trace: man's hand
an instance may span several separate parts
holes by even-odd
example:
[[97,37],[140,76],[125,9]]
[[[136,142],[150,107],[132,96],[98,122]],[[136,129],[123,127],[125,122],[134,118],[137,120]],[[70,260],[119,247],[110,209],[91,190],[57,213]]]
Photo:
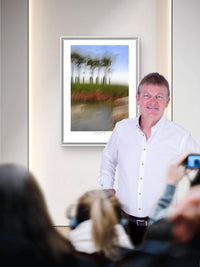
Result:
[[105,191],[111,194],[111,195],[115,195],[116,193],[117,192],[113,189],[104,189],[104,191]]

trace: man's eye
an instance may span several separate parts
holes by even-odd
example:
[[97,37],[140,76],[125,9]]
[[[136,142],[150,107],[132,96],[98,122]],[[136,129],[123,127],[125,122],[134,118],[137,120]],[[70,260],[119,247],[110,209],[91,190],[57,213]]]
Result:
[[147,94],[144,94],[143,97],[145,98],[149,98],[151,96]]
[[159,95],[155,98],[159,99],[163,99],[163,96],[161,95]]

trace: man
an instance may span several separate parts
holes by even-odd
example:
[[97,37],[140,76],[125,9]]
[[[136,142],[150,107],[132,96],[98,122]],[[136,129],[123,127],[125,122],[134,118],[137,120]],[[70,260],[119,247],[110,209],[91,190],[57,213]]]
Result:
[[200,153],[200,147],[193,139],[188,131],[173,122],[166,119],[163,113],[169,104],[170,98],[169,85],[167,79],[158,73],[150,73],[141,80],[136,96],[137,102],[140,108],[140,116],[136,118],[125,119],[117,123],[107,144],[103,152],[100,173],[98,180],[103,189],[108,190],[115,194],[113,187],[115,179],[115,172],[118,164],[118,188],[116,194],[123,206],[123,212],[128,216],[130,224],[130,234],[135,245],[140,244],[147,226],[150,214],[162,191],[164,185],[167,168],[170,161],[184,152],[193,152]]

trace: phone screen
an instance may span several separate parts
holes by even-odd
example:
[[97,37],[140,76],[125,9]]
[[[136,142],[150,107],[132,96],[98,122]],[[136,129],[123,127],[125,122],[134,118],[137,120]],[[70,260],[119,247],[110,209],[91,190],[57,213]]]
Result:
[[197,168],[200,168],[200,155],[196,154],[192,154],[188,156],[187,161],[187,167],[190,168],[195,168],[193,169]]

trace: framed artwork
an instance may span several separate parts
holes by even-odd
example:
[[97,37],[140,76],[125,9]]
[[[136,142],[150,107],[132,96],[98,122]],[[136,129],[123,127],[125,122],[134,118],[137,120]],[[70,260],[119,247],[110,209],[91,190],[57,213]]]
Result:
[[127,118],[136,116],[137,110],[135,97],[138,83],[139,55],[139,42],[138,38],[93,38],[83,37],[79,38],[71,37],[61,37],[61,77],[62,129],[62,145],[105,145],[109,139],[113,129],[118,121]]

